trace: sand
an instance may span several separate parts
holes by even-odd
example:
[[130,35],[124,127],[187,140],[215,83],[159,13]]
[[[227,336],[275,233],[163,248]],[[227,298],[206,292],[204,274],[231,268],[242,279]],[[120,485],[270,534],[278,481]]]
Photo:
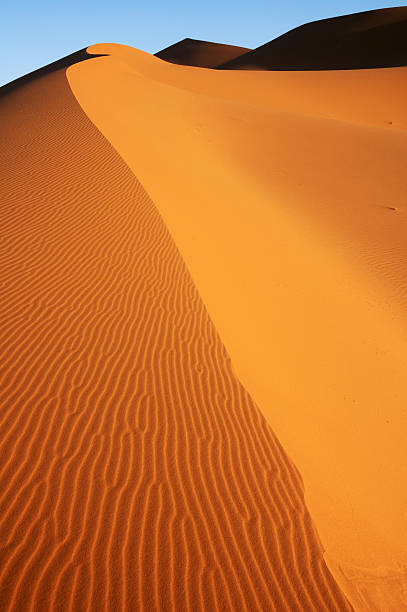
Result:
[[[406,112],[403,104],[406,70],[402,68],[370,71],[296,73],[222,72],[170,65],[141,52],[120,46],[96,45],[87,51],[112,55],[68,68],[68,78],[75,95],[86,112],[137,175],[159,209],[184,258],[211,317],[231,357],[236,374],[253,397],[303,476],[307,503],[329,558],[349,576],[362,575],[360,601],[372,598],[377,603],[383,595],[393,610],[405,605],[407,551],[404,512],[407,500],[403,483],[406,473],[405,450],[407,340],[404,309],[405,299],[406,226],[405,207]],[[380,581],[373,579],[380,569]]]
[[224,62],[218,66],[222,69],[271,70],[316,70],[365,69],[403,66],[407,65],[407,53],[405,43],[407,32],[407,7],[395,7],[386,9],[373,10],[320,20],[302,25],[255,49]]
[[157,209],[136,176],[81,109],[70,89],[65,70],[57,70],[13,90],[0,100],[3,145],[0,151],[3,183],[1,212],[2,246],[0,263],[2,284],[0,341],[1,363],[0,530],[1,550],[0,577],[2,610],[180,610],[211,610],[340,611],[352,609],[325,564],[322,547],[304,501],[302,479],[262,414],[236,376],[229,357],[175,243]]
[[406,473],[407,371],[406,287],[407,223],[405,164],[407,153],[406,68],[334,71],[209,70],[197,65],[223,46],[204,42],[203,56],[179,65],[123,45],[96,44],[21,79],[0,90],[1,168],[0,433],[0,594],[3,610],[232,610],[400,612],[407,609]]
[[246,53],[251,49],[242,47],[186,38],[154,54],[159,58],[172,63],[186,65],[201,67],[212,68]]

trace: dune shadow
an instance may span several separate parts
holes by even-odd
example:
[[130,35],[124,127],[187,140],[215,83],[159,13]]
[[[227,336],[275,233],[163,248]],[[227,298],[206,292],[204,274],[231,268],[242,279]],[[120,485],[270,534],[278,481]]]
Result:
[[407,7],[389,9],[381,9],[326,19],[302,25],[259,47],[225,63],[218,65],[218,69],[233,69],[287,71],[374,69],[407,66]]
[[31,72],[12,81],[0,87],[0,97],[9,93],[19,87],[28,83],[37,78],[77,63],[96,57],[102,56],[107,54],[89,54],[86,47],[82,49],[77,51]]
[[155,56],[170,63],[199,67],[209,68],[213,68],[217,66],[221,63],[227,62],[240,56],[248,52],[250,49],[243,47],[186,38],[156,53]]

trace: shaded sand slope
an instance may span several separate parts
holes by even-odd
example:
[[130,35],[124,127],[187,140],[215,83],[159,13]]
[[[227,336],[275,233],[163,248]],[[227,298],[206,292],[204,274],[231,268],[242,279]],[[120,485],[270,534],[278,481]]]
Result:
[[132,172],[84,114],[71,93],[63,70],[24,85],[2,99],[0,109],[2,132],[1,269],[2,291],[0,341],[1,353],[0,518],[2,610],[257,610],[340,611],[351,609],[326,567],[303,497],[301,480],[267,423],[233,373],[231,363],[175,245],[156,208]]
[[363,591],[358,600],[372,602],[364,610],[380,609],[384,597],[388,610],[405,609],[407,551],[405,538],[406,476],[407,335],[405,318],[407,246],[405,161],[407,156],[405,89],[405,69],[325,73],[219,72],[166,64],[142,52],[118,46],[96,45],[88,51],[113,55],[68,68],[68,79],[83,108],[137,173],[165,219],[230,355],[239,377],[255,399],[304,477],[307,503],[329,555]]
[[217,66],[249,51],[248,48],[186,38],[154,54],[159,58],[172,63],[201,67],[212,68]]
[[407,65],[407,7],[398,7],[364,12],[311,22],[298,27],[267,43],[245,54],[217,66],[222,69],[277,70],[317,70],[340,69],[379,68]]

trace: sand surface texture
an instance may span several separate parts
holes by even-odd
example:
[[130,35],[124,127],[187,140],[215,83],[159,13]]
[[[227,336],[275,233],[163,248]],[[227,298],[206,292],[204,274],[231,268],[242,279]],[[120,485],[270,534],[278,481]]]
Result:
[[[64,68],[18,87],[1,98],[1,324],[0,535],[1,549],[0,598],[2,611],[218,610],[343,611],[352,609],[324,563],[323,550],[304,502],[301,478],[259,409],[236,377],[228,355],[162,216],[134,173],[85,114],[71,92]],[[69,81],[91,117],[98,98],[102,117],[154,170],[156,182],[165,185],[173,163],[163,166],[161,154],[153,160],[153,150],[169,153],[168,133],[150,132],[151,146],[143,151],[151,114],[143,128],[144,105],[161,84],[136,73],[139,53],[121,49],[117,58],[94,59],[73,66]],[[213,178],[206,183],[201,149],[182,149],[187,142],[182,132],[172,146],[179,160],[193,158],[202,171],[202,196],[211,196],[224,224],[223,194],[213,190]],[[113,86],[116,90],[117,116],[108,119]],[[206,243],[208,270],[214,261],[215,243]],[[175,188],[168,184],[168,206],[175,206]],[[179,224],[177,235],[193,228],[186,219]],[[169,120],[173,102],[170,98],[163,119]],[[244,324],[232,307],[233,325]],[[218,298],[226,310],[230,305],[221,291]],[[148,58],[159,65],[173,66],[155,58]],[[190,207],[200,206],[189,193]],[[182,195],[178,210],[182,212],[186,201]],[[200,270],[193,264],[194,275],[199,281]],[[138,165],[138,154],[128,162]],[[116,88],[116,76],[125,88]],[[209,231],[207,241],[218,239]],[[238,258],[235,273],[240,274]]]
[[345,589],[357,589],[353,604],[364,610],[406,610],[406,571],[407,557],[406,520],[407,489],[402,485],[406,478],[407,335],[405,318],[407,245],[406,190],[405,166],[407,157],[406,68],[350,71],[288,72],[215,71],[169,64],[140,51],[116,45],[96,45],[87,50],[92,53],[110,53],[110,57],[102,57],[70,67],[67,72],[71,87],[86,113],[122,156],[153,199],[178,246],[211,317],[231,357],[236,374],[253,397],[304,478],[306,499],[334,572]]

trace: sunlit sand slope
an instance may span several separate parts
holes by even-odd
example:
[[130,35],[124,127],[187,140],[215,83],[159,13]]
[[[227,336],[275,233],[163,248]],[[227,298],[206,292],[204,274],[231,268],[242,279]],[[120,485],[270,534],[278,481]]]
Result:
[[351,609],[323,562],[322,551],[304,502],[301,479],[252,399],[234,376],[229,359],[179,253],[154,204],[132,172],[84,114],[71,93],[64,71],[57,71],[12,92],[1,100],[2,149],[1,260],[1,383],[0,478],[1,608],[8,611],[43,610],[205,610],[341,611]]
[[89,52],[112,54],[68,68],[68,79],[81,105],[138,176],[160,210],[180,250],[228,352],[238,376],[265,415],[304,478],[306,501],[329,557],[363,592],[360,599],[367,610],[397,610],[406,608],[407,564],[406,509],[407,354],[406,305],[407,223],[405,166],[407,157],[406,69],[299,73],[206,70],[168,64],[137,50],[113,45],[95,45]]

